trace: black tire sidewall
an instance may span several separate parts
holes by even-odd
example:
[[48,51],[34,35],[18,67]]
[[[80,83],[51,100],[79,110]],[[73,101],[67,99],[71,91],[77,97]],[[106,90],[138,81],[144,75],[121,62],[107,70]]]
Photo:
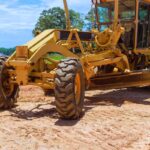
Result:
[[1,103],[5,103],[4,104],[7,109],[7,105],[9,107],[13,107],[13,106],[17,101],[17,99],[19,91],[19,86],[16,84],[12,85],[14,86],[13,89],[12,93],[8,96],[6,95],[3,89],[2,80],[2,75],[5,68],[6,70],[6,68],[5,64],[4,64],[0,66],[0,99]]
[[[83,69],[81,64],[79,60],[73,58],[69,58],[69,59],[62,60],[58,65],[58,69],[56,70],[55,81],[54,79],[55,85],[55,94],[56,108],[61,118],[66,119],[77,119],[81,116],[83,108],[84,103],[85,85],[85,81]],[[80,77],[80,98],[77,103],[76,96],[75,87],[75,83],[77,73]]]

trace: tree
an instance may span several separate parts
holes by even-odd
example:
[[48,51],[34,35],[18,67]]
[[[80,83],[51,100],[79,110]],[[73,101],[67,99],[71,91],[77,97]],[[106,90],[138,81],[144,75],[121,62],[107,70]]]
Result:
[[81,14],[73,10],[69,10],[71,23],[72,25],[72,27],[77,28],[81,30],[83,29],[84,23],[83,16],[82,18]]
[[2,54],[7,55],[11,55],[15,50],[15,48],[0,48],[0,55],[4,55]]
[[87,30],[91,30],[92,28],[96,28],[96,23],[95,25],[96,21],[94,12],[94,8],[92,8],[85,17],[86,22],[85,25],[85,26]]
[[[52,8],[48,10],[43,10],[43,11],[40,16],[36,25],[35,24],[35,29],[33,31],[34,36],[37,31],[43,31],[47,29],[65,29],[66,27],[66,23],[65,14],[64,10],[59,7],[56,7]],[[70,19],[73,27],[79,28],[81,30],[83,28],[84,24],[83,18],[82,18],[80,13],[73,11],[75,10],[71,10],[69,11],[70,13]]]

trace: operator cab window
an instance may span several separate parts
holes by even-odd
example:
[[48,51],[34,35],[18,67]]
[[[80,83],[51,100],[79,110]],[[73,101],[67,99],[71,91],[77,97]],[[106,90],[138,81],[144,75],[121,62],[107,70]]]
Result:
[[127,49],[132,50],[133,50],[134,46],[135,32],[135,23],[134,23],[136,15],[136,1],[134,0],[120,0],[119,3],[119,21],[121,25],[125,28],[125,32],[123,36],[122,35],[122,39],[124,43],[127,48]]
[[119,3],[119,18],[122,23],[122,21],[125,22],[130,21],[134,21],[135,20],[136,10],[135,12],[136,4],[135,0],[120,0]]
[[100,29],[100,31],[103,31],[112,25],[114,17],[114,3],[112,2],[106,2],[104,3],[100,3],[97,8],[97,15],[99,16],[97,16]]
[[[119,22],[125,29],[126,31],[124,35],[122,36],[122,40],[127,48],[128,49],[133,49],[134,47],[135,29],[135,22],[134,24],[136,13],[136,0],[119,0],[119,17],[118,15]],[[99,15],[97,16],[97,20],[100,32],[101,31],[103,31],[108,28],[111,27],[114,21],[114,5],[114,1],[110,1],[108,2],[103,2],[99,3],[96,10],[98,12],[95,14]]]
[[139,6],[139,16],[138,31],[138,37],[137,44],[138,48],[143,48],[150,47],[150,5],[141,2]]

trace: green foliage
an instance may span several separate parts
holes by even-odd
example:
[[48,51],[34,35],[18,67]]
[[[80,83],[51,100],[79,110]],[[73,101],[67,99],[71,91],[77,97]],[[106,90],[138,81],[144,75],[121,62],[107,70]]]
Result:
[[38,30],[42,31],[46,29],[56,28],[57,29],[64,29],[65,27],[65,14],[63,9],[62,11],[62,9],[58,7],[54,7],[54,8],[47,10],[43,10],[43,11],[40,16],[34,30],[33,29],[33,33],[34,35],[37,30]]
[[15,48],[0,48],[0,53],[4,54],[5,55],[11,55],[15,50]]
[[62,54],[55,52],[51,52],[53,53],[48,53],[46,57],[44,58],[47,58],[43,61],[45,61],[45,63],[49,64],[53,64],[49,59],[50,57],[50,59],[55,61],[59,61],[66,58],[64,57],[66,56],[60,55]]
[[96,22],[94,13],[94,9],[91,9],[85,17],[86,22],[85,25],[85,26],[87,30],[91,30],[92,28],[96,28],[95,22]]
[[[33,34],[36,35],[36,32],[39,31],[43,31],[47,29],[65,29],[66,27],[66,23],[65,14],[64,10],[59,7],[56,7],[52,8],[48,10],[43,10],[43,11],[40,16],[36,25],[35,24],[35,29],[33,30]],[[83,18],[82,18],[80,13],[73,11],[75,10],[70,10],[70,17],[73,28],[74,27],[81,29],[83,28],[84,24]]]
[[50,58],[54,60],[59,61],[63,59],[64,59],[66,58],[62,55],[56,52],[52,52],[54,53],[49,53],[47,56],[47,58]]
[[72,27],[77,28],[81,30],[82,30],[84,25],[84,21],[82,17],[81,18],[81,14],[73,10],[69,10],[71,23]]

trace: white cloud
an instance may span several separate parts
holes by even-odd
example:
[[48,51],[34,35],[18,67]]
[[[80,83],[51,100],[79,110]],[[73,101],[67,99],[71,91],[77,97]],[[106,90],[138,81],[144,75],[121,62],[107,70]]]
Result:
[[[91,5],[91,0],[67,0],[68,4],[68,7],[72,9],[80,11],[81,13],[85,13],[90,9]],[[54,0],[50,2],[50,0],[42,0],[43,4],[46,6],[51,7],[58,6],[63,7],[63,0]]]
[[[0,47],[13,47],[17,45],[21,45],[32,39],[32,30],[34,27],[39,17],[42,10],[51,8],[57,6],[64,8],[63,7],[63,0],[0,0]],[[90,8],[90,1],[92,0],[67,0],[69,8],[79,11],[82,13],[87,13],[87,12]]]
[[[29,2],[26,4],[22,4],[20,3],[18,6],[18,2],[21,1],[22,0],[6,0],[4,1],[0,0],[0,30],[12,30],[29,29],[33,29],[36,23],[39,16],[43,9],[48,9],[52,7],[58,6],[63,7],[63,0],[40,0],[36,2],[38,3],[30,4]],[[68,4],[69,8],[80,11],[80,12],[85,13],[86,13],[85,10],[90,8],[90,0],[89,0],[89,4],[87,4],[87,0],[68,0]]]
[[[0,29],[14,30],[19,29],[29,29],[33,28],[37,19],[39,15],[42,10],[38,5],[17,5],[16,1],[17,2],[18,0],[9,0],[9,3],[8,1],[2,2],[0,4]],[[13,3],[11,2],[13,1]],[[15,2],[16,4],[15,6]]]

